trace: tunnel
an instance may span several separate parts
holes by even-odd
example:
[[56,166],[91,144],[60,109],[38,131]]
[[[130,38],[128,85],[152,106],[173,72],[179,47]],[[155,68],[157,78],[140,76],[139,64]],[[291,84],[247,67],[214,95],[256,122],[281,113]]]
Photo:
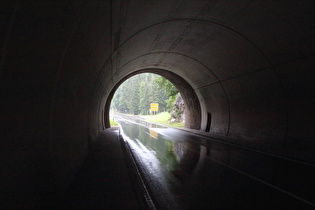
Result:
[[314,8],[315,4],[313,0],[261,1],[198,0],[194,1],[177,0],[159,1],[133,0],[103,1],[80,0],[76,1],[16,1],[0,1],[0,18],[1,122],[1,156],[0,189],[2,202],[17,207],[34,206],[52,200],[66,190],[89,154],[91,145],[95,142],[103,130],[109,128],[109,105],[114,92],[123,81],[133,75],[144,72],[157,73],[167,78],[179,88],[192,111],[188,129],[207,133],[216,139],[314,165],[315,140],[314,135],[315,45]]

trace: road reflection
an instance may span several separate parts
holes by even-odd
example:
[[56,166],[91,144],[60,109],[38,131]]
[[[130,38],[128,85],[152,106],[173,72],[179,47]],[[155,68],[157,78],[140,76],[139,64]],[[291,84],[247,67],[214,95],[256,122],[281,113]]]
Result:
[[[130,117],[120,116],[115,119],[121,125],[121,133],[129,145],[148,188],[158,209],[234,209],[267,209],[302,209],[299,207],[314,207],[314,197],[307,192],[312,191],[315,187],[312,181],[315,174],[314,167],[298,162],[234,144],[211,139],[174,129],[145,122],[140,119],[134,120]],[[288,174],[288,170],[295,172]]]
[[185,184],[198,170],[201,166],[205,155],[206,155],[206,147],[200,145],[190,141],[183,140],[174,140],[158,133],[161,131],[169,128],[139,120],[133,121],[130,119],[116,118],[115,120],[120,124],[123,137],[127,140],[134,155],[144,175],[144,177],[149,184],[149,188],[153,189],[154,197],[157,197],[160,204],[169,209],[180,208],[180,204],[181,191]]

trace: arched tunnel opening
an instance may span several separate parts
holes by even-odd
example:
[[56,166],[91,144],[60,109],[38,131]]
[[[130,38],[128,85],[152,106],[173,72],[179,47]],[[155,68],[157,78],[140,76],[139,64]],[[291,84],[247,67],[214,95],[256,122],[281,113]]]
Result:
[[118,89],[120,85],[128,79],[136,75],[144,73],[153,73],[162,76],[168,80],[177,88],[181,95],[185,104],[185,128],[200,130],[201,126],[201,109],[200,105],[199,100],[195,92],[189,83],[177,74],[161,69],[146,69],[144,70],[139,70],[132,73],[128,75],[121,80],[114,86],[107,99],[104,110],[104,128],[110,128],[110,119],[109,121],[110,113],[110,108],[111,102],[116,90]]

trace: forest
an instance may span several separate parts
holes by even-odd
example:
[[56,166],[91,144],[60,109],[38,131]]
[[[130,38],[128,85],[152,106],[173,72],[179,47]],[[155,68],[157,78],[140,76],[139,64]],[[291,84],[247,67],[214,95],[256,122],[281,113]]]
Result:
[[128,79],[123,83],[120,86],[116,91],[112,100],[111,105],[111,109],[122,113],[138,115],[146,115],[150,114],[150,103],[159,103],[159,112],[170,111],[176,98],[178,91],[175,86],[163,77],[155,74],[149,73],[143,73],[134,76]]

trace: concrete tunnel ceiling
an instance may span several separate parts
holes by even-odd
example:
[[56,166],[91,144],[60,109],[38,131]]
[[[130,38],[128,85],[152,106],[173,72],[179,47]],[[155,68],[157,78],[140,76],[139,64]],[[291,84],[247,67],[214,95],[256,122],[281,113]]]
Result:
[[[210,134],[219,138],[261,150],[270,149],[271,152],[305,161],[314,163],[315,140],[314,129],[315,49],[315,17],[313,0],[260,1],[240,0],[235,1],[227,0],[164,0],[154,1],[140,0],[90,1],[86,0],[68,1],[29,1],[0,1],[0,53],[1,87],[2,95],[1,110],[4,123],[1,135],[1,165],[4,169],[0,180],[5,192],[15,194],[16,186],[26,186],[20,197],[49,189],[32,186],[49,186],[58,192],[65,190],[89,153],[89,145],[96,140],[104,128],[109,126],[106,121],[108,114],[106,108],[113,92],[119,83],[133,74],[146,71],[176,75],[188,83],[200,106],[200,126],[194,127],[200,130],[206,130],[208,116],[211,115]],[[11,174],[21,174],[17,178]]]

